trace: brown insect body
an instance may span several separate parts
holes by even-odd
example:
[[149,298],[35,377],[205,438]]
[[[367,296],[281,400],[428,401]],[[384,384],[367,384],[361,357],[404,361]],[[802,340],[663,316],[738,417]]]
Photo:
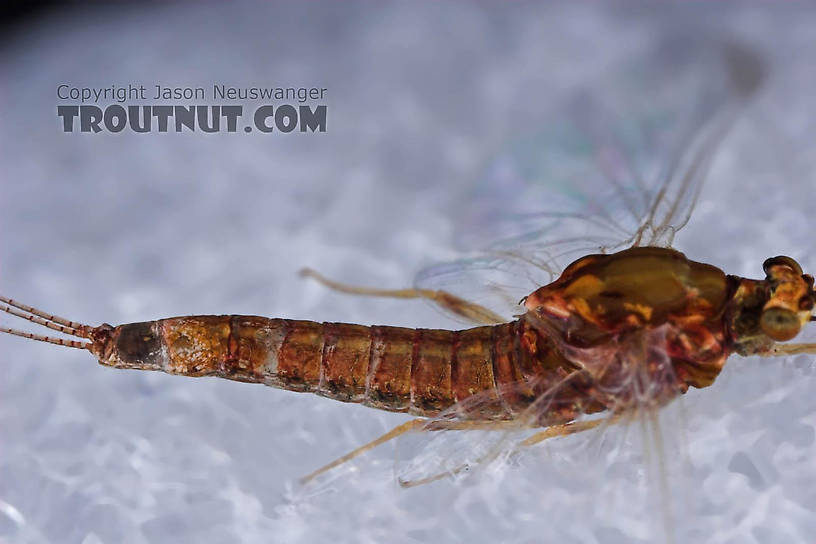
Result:
[[[764,281],[728,276],[714,266],[692,261],[673,249],[637,246],[617,253],[586,256],[569,265],[558,279],[525,298],[526,312],[515,321],[457,331],[316,322],[233,315],[186,316],[125,325],[92,327],[60,318],[3,297],[3,311],[87,341],[56,339],[4,327],[2,332],[91,351],[104,366],[160,371],[187,376],[213,376],[317,394],[334,399],[434,419],[425,428],[457,428],[449,423],[459,421],[472,429],[474,424],[551,427],[558,434],[595,426],[599,420],[575,424],[580,415],[605,411],[616,417],[662,406],[691,387],[711,386],[731,353],[768,355],[816,352],[814,344],[777,344],[795,336],[810,319],[814,304],[813,280],[788,256],[766,260]],[[489,310],[444,293],[423,291],[421,295],[454,303],[472,315],[493,320]],[[417,427],[412,421],[357,451],[354,455],[400,433]]]
[[[487,420],[510,419],[534,400],[539,386],[564,377],[574,370],[552,345],[541,341],[531,327],[522,320],[500,325],[479,327],[458,331],[419,329],[263,318],[254,316],[187,316],[109,328],[97,344],[102,347],[96,354],[103,365],[121,368],[156,370],[187,376],[214,376],[297,391],[310,392],[345,402],[357,402],[376,408],[428,417],[433,417],[474,395],[492,395],[494,401],[480,403],[477,414],[464,408],[458,414],[461,418]],[[513,385],[530,382],[529,394],[523,397]]]
[[[671,249],[644,247],[612,254],[587,256],[570,265],[558,280],[532,293],[526,300],[527,313],[514,322],[455,331],[314,322],[246,316],[191,316],[94,329],[92,350],[105,366],[154,370],[189,376],[213,376],[317,394],[345,402],[357,402],[380,409],[433,418],[454,407],[445,417],[466,420],[491,421],[513,419],[548,392],[549,397],[535,408],[535,421],[542,426],[571,421],[582,414],[607,410],[620,413],[643,401],[661,406],[691,386],[704,387],[713,383],[729,354],[769,349],[774,343],[758,329],[759,315],[771,299],[770,283],[727,276],[716,267],[691,261]],[[798,294],[812,298],[810,287]],[[788,274],[788,286],[797,278]]]

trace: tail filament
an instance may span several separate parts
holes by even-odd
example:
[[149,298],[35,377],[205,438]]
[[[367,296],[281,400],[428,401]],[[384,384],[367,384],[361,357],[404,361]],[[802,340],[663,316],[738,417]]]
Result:
[[[27,320],[31,322],[68,335],[89,340],[92,327],[56,316],[6,297],[0,296],[0,311]],[[92,342],[84,342],[72,339],[66,339],[42,335],[8,327],[0,326],[0,332],[18,336],[41,342],[45,342],[57,345],[81,349],[88,349]]]

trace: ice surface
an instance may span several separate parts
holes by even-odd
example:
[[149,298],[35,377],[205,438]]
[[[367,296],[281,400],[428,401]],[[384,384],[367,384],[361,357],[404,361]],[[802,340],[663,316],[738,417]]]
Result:
[[[7,36],[2,54],[0,265],[2,293],[81,321],[120,323],[197,313],[229,313],[424,327],[457,326],[422,303],[349,298],[296,278],[305,264],[334,277],[376,286],[405,286],[420,267],[456,255],[454,236],[472,187],[491,154],[546,105],[599,70],[627,58],[683,23],[741,39],[758,48],[771,66],[770,82],[722,148],[692,222],[678,239],[677,248],[734,273],[758,277],[764,257],[790,253],[812,272],[816,110],[815,11],[796,7],[628,6],[618,9],[515,4],[507,8],[448,3],[344,4],[327,2],[302,4],[180,5],[56,11]],[[0,388],[0,540],[25,543],[258,542],[654,542],[663,538],[665,502],[670,501],[680,542],[745,543],[805,542],[816,532],[816,383],[807,357],[786,365],[771,360],[733,359],[713,388],[689,393],[667,428],[668,493],[661,493],[635,428],[624,435],[610,429],[610,444],[575,437],[535,449],[505,469],[403,491],[393,481],[393,448],[385,446],[318,486],[301,489],[296,479],[406,418],[306,395],[214,379],[194,379],[100,368],[84,353],[3,337]],[[57,85],[125,85],[130,82],[194,85],[228,84],[328,87],[329,128],[324,135],[62,134],[55,113]]]

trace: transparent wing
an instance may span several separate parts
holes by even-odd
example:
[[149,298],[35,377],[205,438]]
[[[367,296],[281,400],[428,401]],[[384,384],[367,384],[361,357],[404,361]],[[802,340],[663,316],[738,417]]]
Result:
[[[676,384],[675,368],[666,352],[668,325],[656,329],[644,330],[630,335],[616,343],[583,350],[564,347],[563,351],[576,365],[584,369],[551,384],[525,382],[505,386],[503,394],[533,395],[529,406],[507,422],[496,422],[493,427],[467,430],[468,422],[464,420],[461,427],[450,425],[451,421],[458,421],[464,414],[481,412],[484,406],[496,401],[492,391],[475,395],[464,400],[428,423],[424,431],[399,439],[397,476],[400,481],[412,485],[422,484],[446,477],[458,478],[482,471],[500,471],[529,447],[543,441],[534,439],[544,431],[552,434],[551,440],[572,435],[567,429],[587,428],[574,434],[586,433],[581,439],[597,440],[613,427],[627,426],[635,420],[645,421],[654,427],[649,431],[658,432],[658,410],[679,393],[667,394],[666,384]],[[596,394],[606,397],[605,403],[611,410],[582,417],[559,430],[553,426],[542,432],[540,425],[568,409],[575,399],[569,392],[577,380],[584,380],[590,376]],[[644,444],[651,449],[662,450],[662,446],[656,442]],[[663,451],[655,451],[656,460],[662,463]],[[650,365],[644,364],[647,353]]]
[[410,487],[427,484],[440,479],[447,478],[459,479],[486,470],[502,470],[514,454],[513,444],[516,436],[523,437],[520,432],[511,433],[506,431],[472,430],[467,432],[439,431],[432,431],[428,434],[412,433],[398,440],[395,473],[397,479],[402,485]]
[[[510,420],[484,424],[468,422],[462,415],[468,413],[479,413],[497,401],[494,392],[488,391],[471,396],[428,422],[424,430],[398,438],[396,476],[403,485],[420,485],[445,477],[458,478],[489,469],[501,470],[518,453],[520,443],[534,431],[533,416],[535,410],[552,408],[553,397],[564,384],[556,384],[549,387],[539,384],[540,393],[529,409]],[[512,384],[505,387],[503,393],[509,395],[529,395],[532,384]],[[462,427],[455,426],[458,421]]]
[[514,304],[537,287],[551,282],[569,262],[586,254],[610,252],[638,245],[670,246],[675,234],[687,223],[719,144],[743,103],[755,93],[763,77],[760,61],[751,52],[736,45],[700,41],[695,45],[669,40],[639,60],[625,66],[615,66],[583,89],[575,90],[549,114],[536,121],[537,128],[511,142],[494,157],[476,186],[471,209],[462,212],[461,223],[466,225],[458,239],[465,248],[487,247],[467,258],[423,269],[414,280],[418,288],[446,290],[509,317],[521,309]]

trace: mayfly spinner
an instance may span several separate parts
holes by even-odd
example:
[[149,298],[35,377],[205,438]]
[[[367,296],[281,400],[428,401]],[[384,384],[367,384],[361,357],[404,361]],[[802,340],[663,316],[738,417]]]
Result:
[[[673,249],[637,246],[611,255],[587,255],[568,266],[559,279],[525,297],[526,312],[514,321],[455,331],[314,322],[246,316],[188,316],[115,326],[105,324],[93,327],[58,317],[2,296],[2,311],[84,340],[62,340],[2,326],[3,332],[36,340],[90,351],[102,365],[118,368],[162,371],[187,376],[213,376],[323,395],[330,398],[420,416],[341,459],[346,459],[409,430],[548,427],[525,441],[524,445],[598,426],[604,418],[575,422],[581,415],[605,411],[616,419],[644,406],[660,407],[691,387],[711,386],[730,354],[771,356],[799,353],[816,353],[816,344],[779,344],[795,337],[811,319],[816,296],[813,279],[792,258],[779,256],[764,261],[765,279],[755,280],[728,275],[714,266],[692,261]],[[375,293],[430,298],[461,315],[487,322],[496,321],[489,310],[444,292],[404,291]],[[478,397],[483,400],[470,409],[468,399]],[[425,421],[445,413],[452,417]]]
[[[570,198],[580,193],[580,180],[594,184],[579,214],[564,206],[552,213],[526,216],[544,224],[543,229],[507,240],[484,258],[454,263],[420,276],[417,288],[400,290],[369,289],[337,283],[309,270],[305,273],[333,289],[362,295],[428,299],[449,312],[479,326],[462,330],[435,330],[306,321],[234,315],[185,316],[131,324],[90,326],[55,316],[4,297],[2,311],[76,338],[65,340],[2,326],[0,332],[89,351],[106,367],[162,371],[187,376],[213,376],[320,395],[417,417],[306,477],[312,477],[408,431],[539,429],[515,446],[525,447],[550,437],[571,434],[659,409],[689,389],[711,386],[731,354],[778,356],[816,352],[816,344],[783,343],[795,338],[814,315],[814,280],[789,256],[765,260],[763,280],[727,275],[717,267],[690,260],[670,246],[675,233],[687,223],[715,149],[739,108],[758,86],[763,72],[750,53],[733,47],[725,49],[724,93],[703,93],[700,107],[684,117],[685,126],[667,164],[643,177],[631,173],[633,165],[598,135],[603,117],[589,114],[587,103],[578,103],[585,131],[593,134],[606,183],[602,185],[584,172],[568,177]],[[474,302],[452,289],[440,288],[439,283],[479,269],[533,279],[533,271],[549,273],[549,280],[528,282],[521,313],[511,320],[492,307]],[[677,97],[684,73],[676,69],[662,84],[668,96]],[[554,279],[565,256],[579,257]],[[659,131],[665,119],[655,118],[644,124]],[[503,180],[512,184],[514,170],[504,167]],[[556,139],[567,141],[572,133],[559,129]],[[649,137],[648,145],[665,144],[663,138]],[[550,191],[550,202],[561,203]],[[492,288],[501,282],[481,283]]]

